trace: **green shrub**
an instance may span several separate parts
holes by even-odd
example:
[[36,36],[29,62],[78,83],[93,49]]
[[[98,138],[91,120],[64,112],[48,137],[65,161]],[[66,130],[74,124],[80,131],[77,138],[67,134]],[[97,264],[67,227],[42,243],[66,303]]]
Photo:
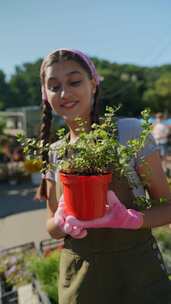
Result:
[[153,233],[155,237],[156,238],[160,249],[165,263],[169,274],[171,274],[171,229],[167,226],[163,227],[160,227],[153,230]]
[[59,268],[59,252],[55,251],[53,251],[47,256],[37,256],[31,257],[28,261],[28,267],[30,271],[34,274],[40,283],[43,291],[47,294],[51,302],[54,304],[58,303],[58,292],[57,287]]
[[0,277],[4,279],[3,280],[4,284],[9,286],[18,288],[19,287],[26,284],[30,283],[32,280],[32,275],[28,270],[25,263],[29,256],[35,256],[36,252],[34,247],[28,247],[32,245],[33,244],[24,244],[26,245],[22,247],[18,246],[10,249],[5,250],[0,253]]
[[170,188],[171,186],[171,177],[169,177],[167,178]]

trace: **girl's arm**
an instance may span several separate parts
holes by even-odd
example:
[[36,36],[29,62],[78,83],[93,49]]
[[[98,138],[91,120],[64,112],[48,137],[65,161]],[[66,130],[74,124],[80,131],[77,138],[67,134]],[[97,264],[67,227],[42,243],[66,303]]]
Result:
[[48,196],[47,203],[47,207],[48,217],[46,225],[47,227],[48,232],[52,238],[57,239],[63,238],[66,235],[55,225],[54,220],[54,215],[57,209],[58,204],[56,194],[56,184],[54,181],[50,180],[47,179],[47,198]]
[[162,198],[166,199],[166,203],[162,205],[153,207],[149,209],[144,211],[144,223],[142,228],[146,228],[151,227],[151,228],[160,226],[165,225],[171,223],[171,191],[162,167],[159,152],[157,151],[145,158],[145,162],[139,164],[137,170],[139,175],[141,179],[147,181],[147,186],[150,198],[158,200]]

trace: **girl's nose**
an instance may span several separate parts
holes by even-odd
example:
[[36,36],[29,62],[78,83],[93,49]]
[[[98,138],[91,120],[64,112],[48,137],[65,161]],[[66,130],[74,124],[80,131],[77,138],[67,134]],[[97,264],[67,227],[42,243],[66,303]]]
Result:
[[60,95],[61,98],[63,98],[65,94],[64,91],[64,89],[62,89]]
[[65,99],[69,97],[70,95],[69,89],[68,91],[66,88],[62,88],[60,93],[60,97],[61,99]]

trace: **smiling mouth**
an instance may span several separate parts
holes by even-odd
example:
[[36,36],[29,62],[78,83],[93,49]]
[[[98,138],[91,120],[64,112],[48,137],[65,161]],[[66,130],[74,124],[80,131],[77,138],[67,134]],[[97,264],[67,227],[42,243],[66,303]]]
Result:
[[69,109],[70,108],[74,107],[78,102],[79,101],[71,101],[73,102],[68,102],[61,105],[61,107]]

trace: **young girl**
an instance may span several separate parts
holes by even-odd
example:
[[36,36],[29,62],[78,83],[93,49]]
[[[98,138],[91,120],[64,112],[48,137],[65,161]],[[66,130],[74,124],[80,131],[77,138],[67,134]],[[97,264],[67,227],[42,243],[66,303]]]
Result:
[[[133,174],[138,186],[131,189],[128,182],[125,178],[119,178],[114,173],[111,188],[108,192],[108,201],[109,207],[104,217],[90,221],[80,221],[64,213],[63,203],[63,196],[58,200],[56,190],[59,185],[57,170],[49,170],[45,175],[40,188],[40,197],[46,197],[48,213],[47,228],[51,236],[56,239],[64,237],[64,248],[61,252],[59,286],[59,304],[66,304],[124,304],[128,303],[157,304],[171,304],[171,285],[157,244],[151,233],[151,228],[171,223],[171,193],[161,166],[160,157],[152,138],[140,152],[138,157],[133,159],[130,164]],[[97,110],[100,81],[94,65],[86,55],[78,51],[66,49],[59,49],[50,54],[43,62],[41,68],[41,76],[43,103],[43,122],[41,132],[41,138],[47,144],[50,133],[51,115],[52,110],[64,119],[69,129],[69,141],[74,142],[79,136],[75,119],[79,115],[85,122],[85,127],[88,133],[92,123],[98,121]],[[118,135],[121,143],[126,144],[129,139],[140,137],[141,128],[138,120],[126,118],[118,120]],[[163,197],[167,200],[165,204],[145,210],[143,213],[137,210],[137,206],[133,204],[134,197],[146,194],[141,180],[145,178],[148,182],[148,192],[150,197],[157,200]],[[43,153],[43,159],[53,163],[57,162],[57,156],[55,152]],[[52,151],[56,147],[59,143],[52,144]],[[150,174],[146,168],[150,166]]]

